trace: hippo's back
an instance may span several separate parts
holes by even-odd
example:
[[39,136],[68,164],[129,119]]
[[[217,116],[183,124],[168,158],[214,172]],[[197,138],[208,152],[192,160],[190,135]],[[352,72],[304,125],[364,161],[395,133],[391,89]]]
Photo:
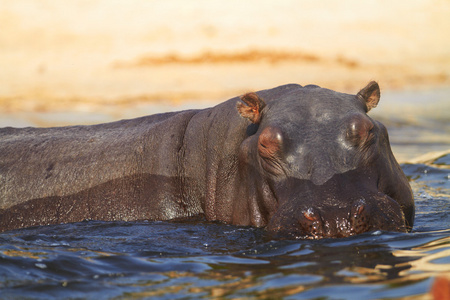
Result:
[[157,154],[177,148],[182,141],[182,136],[188,122],[197,111],[191,110],[187,111],[161,114],[97,125],[44,128],[0,128],[0,209],[5,209],[9,207],[32,199],[56,196],[60,197],[70,195],[106,182],[145,171],[142,169],[152,165],[146,172],[159,172],[164,168],[166,173],[172,172],[166,168],[172,163],[171,158],[159,159]]

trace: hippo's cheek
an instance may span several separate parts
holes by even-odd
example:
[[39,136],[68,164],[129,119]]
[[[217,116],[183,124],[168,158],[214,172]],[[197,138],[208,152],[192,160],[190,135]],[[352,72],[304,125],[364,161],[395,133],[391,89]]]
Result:
[[293,208],[288,205],[279,209],[272,217],[266,229],[272,235],[276,238],[302,239],[307,238],[313,239],[346,237],[368,232],[380,230],[406,232],[405,218],[400,206],[394,200],[387,196],[380,193],[372,196],[371,198],[360,197],[359,199],[352,201],[346,206],[332,205],[316,207],[312,205],[307,206],[303,205]]

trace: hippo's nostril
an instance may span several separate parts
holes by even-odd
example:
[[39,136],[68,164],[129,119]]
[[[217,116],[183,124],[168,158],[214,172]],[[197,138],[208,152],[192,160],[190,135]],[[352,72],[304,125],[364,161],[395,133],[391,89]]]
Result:
[[304,217],[308,220],[314,222],[314,221],[318,221],[319,219],[317,214],[315,213],[314,212],[310,207],[309,209],[303,212]]
[[350,220],[351,227],[351,231],[352,231],[357,234],[369,231],[370,227],[368,216],[369,214],[369,208],[366,204],[366,200],[362,198],[357,201],[353,204],[353,207]]
[[304,218],[299,219],[299,224],[306,235],[313,238],[317,238],[323,235],[323,230],[322,221],[319,213],[314,210],[315,209],[310,208],[302,212]]
[[356,211],[358,215],[361,215],[365,208],[365,205],[363,204],[359,204],[356,210]]
[[352,215],[352,217],[356,217],[361,216],[364,212],[365,214],[366,207],[366,203],[365,199],[361,198],[353,204]]

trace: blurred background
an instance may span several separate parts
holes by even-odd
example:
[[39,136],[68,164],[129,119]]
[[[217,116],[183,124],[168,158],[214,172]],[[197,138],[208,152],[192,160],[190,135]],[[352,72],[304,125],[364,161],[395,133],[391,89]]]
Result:
[[215,0],[132,0],[122,1],[90,0],[68,1],[32,0],[1,0],[0,8],[0,126],[48,126],[97,123],[171,110],[207,107],[246,92],[270,88],[287,83],[314,84],[344,92],[355,93],[370,80],[378,80],[382,89],[382,101],[376,111],[379,116],[395,121],[391,125],[415,122],[422,117],[433,119],[432,127],[441,130],[437,143],[443,144],[438,150],[449,148],[450,74],[450,2],[442,0],[398,1],[383,0],[371,1],[343,0],[304,1],[278,0],[219,1]]

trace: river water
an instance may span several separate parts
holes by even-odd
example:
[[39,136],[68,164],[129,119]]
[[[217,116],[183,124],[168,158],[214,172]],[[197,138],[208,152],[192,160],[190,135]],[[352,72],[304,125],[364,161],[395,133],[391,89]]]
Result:
[[[101,222],[95,221],[31,228],[0,233],[0,299],[208,299],[212,298],[241,299],[281,298],[290,299],[378,299],[382,298],[431,299],[428,293],[435,279],[440,276],[450,277],[450,154],[443,152],[450,149],[449,134],[449,112],[450,94],[448,90],[435,91],[408,93],[387,93],[383,98],[390,104],[374,109],[374,118],[381,120],[388,128],[393,149],[411,183],[416,200],[416,223],[411,233],[373,232],[348,238],[336,239],[280,241],[269,240],[261,229],[203,222]],[[9,116],[10,125],[20,126],[23,122],[23,115],[16,118]],[[439,151],[420,159],[413,158],[431,151]]]

